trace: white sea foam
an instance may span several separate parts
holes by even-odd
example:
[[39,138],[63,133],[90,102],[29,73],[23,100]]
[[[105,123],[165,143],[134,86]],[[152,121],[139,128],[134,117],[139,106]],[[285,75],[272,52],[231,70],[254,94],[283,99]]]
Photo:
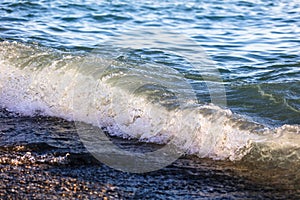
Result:
[[[216,159],[222,159],[239,160],[252,151],[254,147],[259,147],[262,151],[266,148],[271,151],[281,149],[300,149],[300,127],[296,125],[287,125],[274,129],[267,128],[262,125],[249,121],[233,113],[228,109],[221,108],[212,104],[198,105],[192,89],[180,74],[174,70],[162,68],[157,66],[142,66],[130,66],[125,63],[119,62],[105,58],[68,55],[37,47],[17,43],[1,42],[0,47],[0,105],[11,111],[29,115],[40,114],[59,117],[69,120],[75,120],[107,128],[110,134],[122,137],[136,138],[142,141],[164,144],[170,141],[189,154]],[[294,151],[295,156],[299,159],[299,151]],[[273,155],[269,154],[271,160]]]

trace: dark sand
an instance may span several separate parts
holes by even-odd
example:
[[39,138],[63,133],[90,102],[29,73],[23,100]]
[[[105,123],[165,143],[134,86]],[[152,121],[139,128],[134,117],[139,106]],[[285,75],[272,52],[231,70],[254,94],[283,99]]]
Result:
[[[158,171],[141,174],[136,174],[118,171],[107,166],[94,159],[83,147],[72,123],[60,119],[39,117],[35,118],[29,118],[18,116],[12,116],[8,113],[0,119],[0,164],[1,168],[0,179],[0,193],[1,199],[285,199],[300,199],[300,191],[287,187],[281,187],[280,180],[275,184],[269,183],[267,179],[262,182],[247,176],[247,169],[237,169],[233,163],[224,161],[215,161],[208,159],[201,159],[191,156],[186,156],[179,159],[173,164]],[[126,149],[148,149],[147,145],[134,141],[112,138],[115,144]]]
[[234,174],[232,170],[226,168],[226,166],[211,166],[214,162],[206,160],[196,160],[192,158],[182,158],[170,166],[158,171],[144,174],[134,174],[117,171],[99,163],[87,154],[85,155],[52,156],[49,158],[23,152],[8,152],[2,151],[1,154],[0,195],[2,199],[94,199],[98,198],[109,199],[295,199],[300,198],[293,190],[279,189],[275,187],[268,186],[255,183]]

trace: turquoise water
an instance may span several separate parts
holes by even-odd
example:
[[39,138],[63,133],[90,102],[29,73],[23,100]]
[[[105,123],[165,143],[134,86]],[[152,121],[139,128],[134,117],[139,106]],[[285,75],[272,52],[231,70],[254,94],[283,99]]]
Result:
[[[119,34],[134,29],[136,35],[142,34],[137,31],[153,27],[180,34],[193,40],[193,44],[203,48],[213,61],[220,72],[226,88],[228,107],[235,112],[248,116],[259,122],[272,126],[276,126],[284,124],[299,124],[300,117],[299,87],[300,27],[299,13],[300,5],[299,1],[235,1],[230,1],[98,1],[35,1],[5,1],[1,3],[0,10],[1,17],[0,36],[2,40],[17,41],[24,43],[37,43],[46,47],[68,51],[90,51],[98,45],[104,45],[107,40],[112,40],[120,36]],[[188,70],[192,68],[176,56],[161,52],[142,49],[136,49],[129,52],[118,52],[119,55],[124,54],[131,59],[142,59],[173,67],[185,73],[186,77],[191,79],[195,90],[202,95],[204,101],[209,102],[209,97],[203,91],[203,85],[198,81],[199,77],[196,70]]]
[[[238,165],[237,171],[245,175],[244,166],[249,170],[246,174],[259,182],[263,179],[267,182],[281,182],[290,188],[299,188],[300,135],[300,14],[300,2],[296,0],[262,0],[240,1],[236,0],[174,1],[83,1],[47,0],[43,1],[1,1],[0,8],[0,119],[1,146],[27,145],[39,143],[54,146],[57,151],[65,152],[71,146],[76,153],[83,152],[82,147],[76,149],[78,142],[67,142],[73,136],[64,136],[59,132],[62,119],[87,123],[103,128],[111,135],[126,139],[136,139],[141,142],[164,144],[171,140],[186,154],[210,160],[209,164],[222,160],[226,162],[224,170],[233,163]],[[23,129],[13,128],[27,115],[26,131],[32,126],[44,130],[45,126],[35,122],[40,115],[52,118],[46,120],[49,136],[40,137],[37,131],[24,136]],[[75,132],[61,128],[63,133]]]

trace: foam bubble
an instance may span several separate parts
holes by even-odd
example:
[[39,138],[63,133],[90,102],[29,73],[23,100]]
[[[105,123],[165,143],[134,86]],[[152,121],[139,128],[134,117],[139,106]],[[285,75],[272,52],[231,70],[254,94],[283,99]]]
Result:
[[[275,129],[270,129],[259,124],[249,121],[244,118],[233,113],[228,109],[221,108],[213,104],[199,105],[193,97],[193,89],[183,80],[181,75],[173,70],[155,66],[131,66],[126,63],[97,56],[86,59],[86,57],[75,55],[69,55],[33,46],[18,43],[0,42],[0,105],[11,111],[29,115],[40,114],[59,117],[69,120],[74,120],[84,122],[101,127],[106,127],[110,134],[126,138],[136,138],[142,141],[164,144],[170,141],[182,150],[190,154],[194,154],[200,157],[207,157],[215,159],[222,159],[239,160],[252,151],[258,144],[270,149],[283,149],[292,148],[297,150],[300,145],[299,125],[288,125]],[[155,73],[149,69],[156,69]]]

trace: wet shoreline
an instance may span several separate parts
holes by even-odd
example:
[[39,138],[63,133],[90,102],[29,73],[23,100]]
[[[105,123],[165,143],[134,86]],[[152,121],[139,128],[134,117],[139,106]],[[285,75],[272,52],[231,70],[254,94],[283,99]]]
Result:
[[[264,174],[252,175],[254,172],[228,161],[217,161],[209,159],[201,159],[194,156],[183,156],[171,165],[160,170],[141,174],[137,174],[119,171],[106,166],[94,158],[84,147],[80,140],[73,123],[57,118],[38,116],[34,117],[18,116],[3,111],[0,121],[1,132],[0,137],[0,165],[1,169],[0,178],[1,185],[0,192],[0,198],[17,199],[91,199],[95,198],[110,199],[139,199],[143,198],[152,199],[296,199],[300,197],[300,191],[293,188],[283,187],[280,182],[269,183],[267,179],[263,182],[258,179],[251,179]],[[141,143],[134,140],[127,140],[119,138],[111,137],[112,142],[121,148],[131,151],[148,151],[157,147],[152,144]]]
[[[262,185],[252,182],[235,174],[232,170],[216,166],[212,166],[213,163],[207,160],[198,160],[198,162],[193,161],[189,158],[181,158],[171,165],[158,171],[142,174],[135,174],[118,171],[99,163],[90,156],[86,155],[68,155],[66,162],[53,162],[35,163],[23,157],[36,156],[39,154],[34,154],[22,152],[7,152],[1,151],[1,169],[0,178],[1,184],[0,195],[2,198],[33,199],[91,199],[95,198],[112,199],[139,199],[143,198],[152,199],[176,199],[180,198],[199,199],[295,199],[300,197],[293,190],[279,189],[274,187]],[[22,160],[17,164],[15,160]]]
[[152,199],[240,199],[296,199],[300,197],[299,191],[276,187],[272,184],[268,185],[251,180],[236,173],[228,163],[215,161],[207,159],[200,159],[190,156],[181,158],[171,165],[160,170],[148,173],[140,174],[136,174],[119,171],[102,164],[87,153],[80,154],[70,153],[50,153],[46,154],[39,152],[28,152],[26,148],[20,148],[16,151],[11,149],[9,151],[2,149],[0,152],[0,164],[1,168],[0,179],[1,183],[0,196],[4,198],[29,199],[91,199],[95,198],[110,199],[139,199],[143,198]]

